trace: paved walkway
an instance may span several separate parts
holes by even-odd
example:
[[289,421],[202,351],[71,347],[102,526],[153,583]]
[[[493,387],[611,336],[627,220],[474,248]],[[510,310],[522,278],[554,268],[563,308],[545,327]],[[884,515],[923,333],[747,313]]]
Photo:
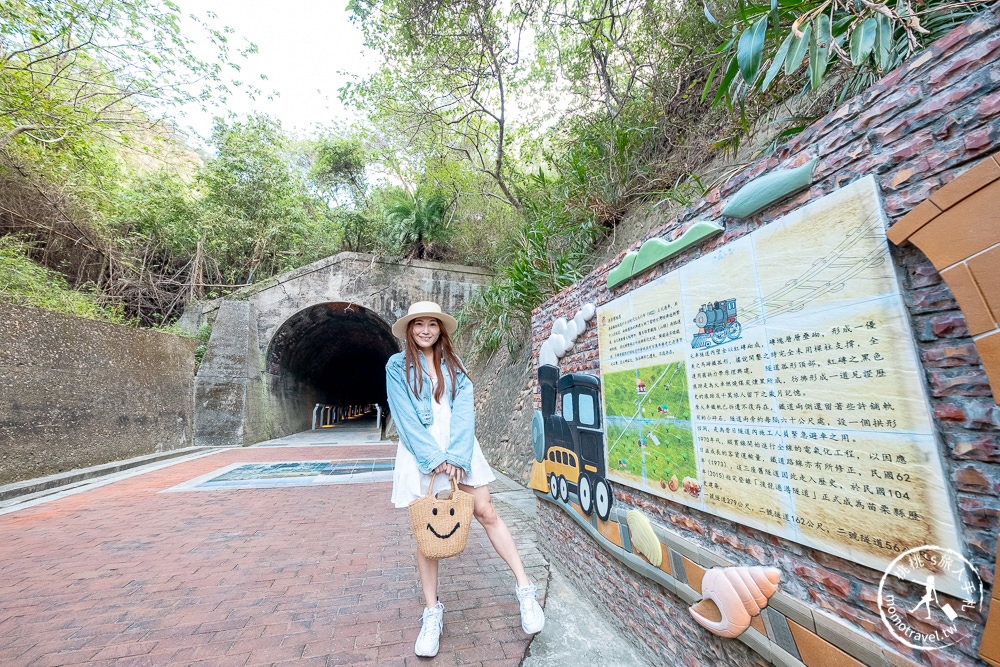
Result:
[[[412,656],[422,608],[408,514],[389,504],[390,482],[376,482],[277,487],[166,491],[235,464],[307,461],[330,462],[392,457],[396,448],[347,427],[273,441],[269,446],[221,450],[98,482],[92,487],[30,506],[7,508],[0,517],[0,662],[4,666],[84,665],[480,665],[520,665],[531,640],[520,628],[512,577],[476,522],[463,555],[442,562],[440,597],[445,606],[445,632],[438,657],[429,661]],[[534,497],[501,481],[493,484],[497,508],[513,531],[527,569],[544,601],[549,575],[548,563],[535,545],[533,523]],[[619,651],[619,664],[640,664]],[[549,610],[551,628],[559,627],[558,615]]]

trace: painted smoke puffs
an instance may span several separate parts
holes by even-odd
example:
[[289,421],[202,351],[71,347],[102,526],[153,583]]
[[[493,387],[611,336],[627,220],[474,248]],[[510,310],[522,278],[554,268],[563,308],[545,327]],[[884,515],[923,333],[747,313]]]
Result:
[[757,615],[767,604],[769,599],[777,589],[780,573],[777,568],[755,566],[742,567],[712,568],[705,573],[702,582],[703,599],[688,609],[692,616],[699,624],[715,634],[731,638],[738,636],[749,627],[752,617]]
[[538,357],[539,365],[558,365],[558,360],[564,356],[573,346],[578,336],[584,332],[587,326],[586,322],[592,319],[596,312],[596,307],[592,302],[583,305],[570,321],[562,317],[556,319],[553,323],[550,336],[544,341],[539,351]]

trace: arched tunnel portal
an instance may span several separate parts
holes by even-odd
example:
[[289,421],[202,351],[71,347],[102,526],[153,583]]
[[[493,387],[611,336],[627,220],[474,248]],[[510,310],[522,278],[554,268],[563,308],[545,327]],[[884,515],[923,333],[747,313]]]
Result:
[[349,302],[328,302],[311,306],[295,313],[280,326],[268,345],[264,362],[270,391],[278,410],[278,430],[286,433],[310,427],[314,408],[317,403],[343,408],[373,404],[386,406],[385,363],[400,348],[388,324],[373,311]]

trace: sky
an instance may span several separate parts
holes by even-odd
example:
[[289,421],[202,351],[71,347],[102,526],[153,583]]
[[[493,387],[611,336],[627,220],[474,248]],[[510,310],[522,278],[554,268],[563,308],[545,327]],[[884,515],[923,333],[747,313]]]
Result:
[[[228,100],[224,111],[216,110],[205,113],[193,105],[185,109],[186,118],[177,119],[181,128],[190,127],[204,138],[210,134],[212,117],[230,111],[242,116],[254,111],[264,112],[279,119],[285,130],[307,132],[316,123],[329,125],[336,120],[349,120],[352,116],[337,100],[337,91],[349,78],[339,73],[343,71],[363,75],[373,68],[374,57],[364,54],[361,30],[349,21],[346,0],[322,1],[316,0],[176,0],[184,15],[194,14],[219,27],[228,25],[236,31],[230,36],[231,60],[241,63],[240,78],[257,86],[264,94],[252,101],[244,92],[237,92]],[[196,40],[202,31],[188,20],[181,24],[183,33]],[[249,43],[257,44],[258,52],[244,59],[235,52]],[[272,100],[265,99],[271,89],[280,94]],[[205,14],[210,11],[217,15],[217,19],[209,20]],[[265,82],[259,78],[262,73],[269,77]]]

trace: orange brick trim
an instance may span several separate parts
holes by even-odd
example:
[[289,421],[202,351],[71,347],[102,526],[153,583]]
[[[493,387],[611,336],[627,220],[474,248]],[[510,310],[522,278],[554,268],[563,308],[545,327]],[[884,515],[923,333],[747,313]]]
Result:
[[913,243],[931,260],[952,292],[966,319],[970,333],[974,337],[984,369],[990,382],[995,402],[1000,403],[1000,274],[995,267],[1000,266],[1000,152],[983,160],[954,180],[932,194],[929,199],[918,205],[889,229],[887,236],[894,244]]

